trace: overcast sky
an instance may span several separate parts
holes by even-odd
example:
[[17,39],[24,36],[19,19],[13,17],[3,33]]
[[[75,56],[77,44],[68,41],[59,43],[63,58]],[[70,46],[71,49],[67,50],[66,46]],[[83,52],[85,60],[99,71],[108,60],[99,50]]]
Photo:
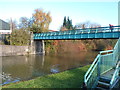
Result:
[[84,0],[85,1],[81,0],[43,0],[45,1],[41,0],[0,0],[0,19],[7,21],[7,20],[11,18],[16,20],[19,21],[19,18],[22,17],[31,17],[33,12],[34,12],[34,9],[39,8],[43,8],[45,12],[49,11],[50,12],[52,17],[52,21],[50,25],[50,29],[53,30],[59,30],[61,25],[62,25],[64,16],[69,16],[70,20],[71,18],[74,26],[75,25],[82,22],[89,21],[98,23],[102,25],[103,26],[107,26],[110,24],[117,25],[118,23],[118,2],[119,0]]

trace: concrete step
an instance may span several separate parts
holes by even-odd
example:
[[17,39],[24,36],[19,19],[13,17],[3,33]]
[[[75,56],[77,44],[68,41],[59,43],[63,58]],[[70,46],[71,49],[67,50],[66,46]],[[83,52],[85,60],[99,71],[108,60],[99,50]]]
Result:
[[108,83],[109,84],[111,80],[111,79],[104,77],[100,77],[99,81],[102,82]]
[[94,90],[108,90],[101,87],[96,87],[96,89]]
[[104,82],[98,81],[98,83],[97,87],[100,87],[105,89],[109,89],[110,84]]

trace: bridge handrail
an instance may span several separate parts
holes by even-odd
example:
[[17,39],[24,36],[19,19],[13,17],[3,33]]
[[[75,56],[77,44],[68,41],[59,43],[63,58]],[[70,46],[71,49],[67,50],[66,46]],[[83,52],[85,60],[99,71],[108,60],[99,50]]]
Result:
[[[99,33],[101,34],[101,36],[99,35],[100,38],[104,37],[104,38],[109,36],[104,36],[106,35],[104,34],[109,35],[109,33],[114,33],[114,34],[110,36],[113,38],[115,38],[119,36],[120,35],[116,33],[120,33],[120,26],[113,26],[114,29],[112,30],[111,31],[110,27],[102,27],[92,28],[78,29],[72,30],[62,31],[48,32],[38,33],[34,33],[34,39],[47,39],[45,40],[50,39],[50,40],[53,39],[65,39],[64,37],[66,37],[66,39],[72,39],[71,38],[77,39],[81,38],[82,39],[83,38],[84,40],[85,37],[90,38],[95,38],[93,37],[98,38],[96,34]],[[93,35],[94,32],[95,35]]]
[[[67,30],[67,31],[71,31],[80,30],[93,29],[106,28],[110,28],[108,27],[98,27],[94,28],[90,28],[80,29],[71,30]],[[65,31],[54,31],[57,32],[67,32]],[[53,32],[42,32],[45,33],[55,33]],[[115,27],[120,27],[120,25],[118,26],[112,26]]]
[[120,60],[117,64],[117,65],[115,69],[115,71],[110,82],[110,86],[112,86],[117,78],[119,77],[119,70],[120,66],[119,68],[120,64]]

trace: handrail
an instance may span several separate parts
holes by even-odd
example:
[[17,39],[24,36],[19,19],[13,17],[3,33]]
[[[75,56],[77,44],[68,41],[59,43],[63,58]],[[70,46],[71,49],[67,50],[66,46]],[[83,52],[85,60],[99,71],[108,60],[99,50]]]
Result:
[[49,40],[56,39],[83,39],[88,38],[86,39],[93,38],[118,38],[120,37],[119,32],[120,34],[120,26],[113,26],[114,29],[112,31],[109,26],[107,27],[102,27],[92,28],[78,29],[73,30],[61,31],[49,32],[35,33],[34,32],[34,37],[32,38],[37,39],[43,39],[47,40],[51,39]]
[[[95,69],[98,63],[97,61],[96,63],[91,71],[89,76],[88,76],[86,80],[87,82]],[[99,60],[98,59],[98,61],[99,61]]]
[[[119,52],[120,47],[119,49],[120,41],[120,37],[116,44],[113,50],[101,51],[97,56],[90,67],[86,73],[84,77],[84,81],[85,83],[88,87],[89,88],[93,86],[90,86],[94,84],[92,83],[96,81],[94,80],[98,78],[97,77],[101,75],[102,73],[107,71],[114,67],[116,64],[116,68],[114,73],[110,82],[110,84],[112,87],[115,81],[118,77],[120,62],[119,57],[118,59],[119,55],[118,57],[120,50]],[[113,58],[115,57],[117,56],[117,58]],[[96,70],[97,68],[97,72]]]
[[[103,27],[91,28],[79,29],[72,30],[68,30],[66,31],[71,31],[80,30],[93,29],[103,29],[101,28],[105,29],[103,28],[109,28],[109,26],[105,27]],[[67,32],[65,31],[55,31],[54,30],[54,34],[56,32]],[[46,34],[47,33],[53,33],[53,32],[41,32]],[[115,27],[116,30],[116,27],[120,27],[120,25],[118,26],[111,26],[114,28]]]
[[106,54],[111,53],[114,51],[112,50],[108,50],[104,51],[100,51],[100,54],[108,53]]
[[86,73],[84,79],[86,83],[86,81],[88,76],[90,72],[94,67],[97,62],[98,62],[98,58],[100,57],[99,53],[97,56],[90,67]]
[[90,76],[88,75],[92,75],[91,72],[92,74],[94,67],[95,69],[96,63],[97,65],[100,57],[100,56],[104,54],[104,55],[107,54],[113,53],[113,50],[109,50],[105,51],[101,51],[100,54],[97,55],[97,56],[90,67],[86,73],[84,78],[85,82],[85,84]]
[[113,85],[114,82],[116,78],[115,79],[116,75],[116,74],[120,73],[119,72],[120,60],[117,65],[114,73],[110,82],[110,85]]

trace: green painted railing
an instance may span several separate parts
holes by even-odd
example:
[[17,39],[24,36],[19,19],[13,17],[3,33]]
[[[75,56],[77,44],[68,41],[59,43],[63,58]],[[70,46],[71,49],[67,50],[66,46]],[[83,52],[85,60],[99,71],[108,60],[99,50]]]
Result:
[[98,53],[98,55],[90,67],[86,73],[84,77],[84,81],[88,89],[89,88],[94,88],[95,86],[95,84],[98,80],[101,75],[110,70],[114,67],[116,67],[116,70],[111,81],[111,85],[113,84],[116,79],[118,75],[119,70],[118,69],[116,65],[120,60],[119,56],[120,58],[120,39],[119,39],[115,46],[113,50],[101,51],[99,55]]

